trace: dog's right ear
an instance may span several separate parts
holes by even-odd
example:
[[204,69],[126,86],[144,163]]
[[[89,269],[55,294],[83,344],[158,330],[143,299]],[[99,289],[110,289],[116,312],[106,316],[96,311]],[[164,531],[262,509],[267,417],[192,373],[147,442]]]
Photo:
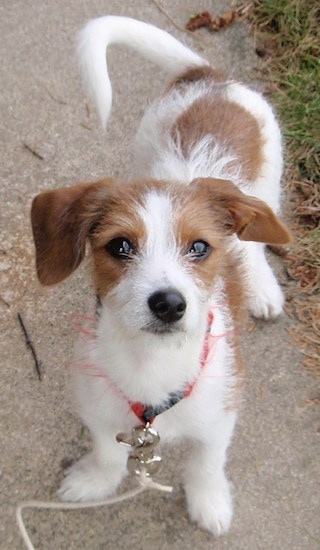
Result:
[[80,264],[85,254],[86,239],[98,214],[94,205],[101,200],[101,195],[110,181],[106,180],[91,184],[80,184],[73,187],[44,192],[36,196],[32,203],[31,216],[33,233],[36,250],[36,264],[39,281],[44,285],[53,285],[59,283],[71,274]]

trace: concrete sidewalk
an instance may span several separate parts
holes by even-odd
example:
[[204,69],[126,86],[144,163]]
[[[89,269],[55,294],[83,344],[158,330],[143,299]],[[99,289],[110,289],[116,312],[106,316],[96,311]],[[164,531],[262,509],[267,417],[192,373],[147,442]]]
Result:
[[[81,267],[71,279],[50,290],[42,289],[35,279],[34,254],[29,218],[31,200],[40,190],[92,180],[109,175],[130,176],[131,140],[145,107],[162,89],[165,76],[156,68],[121,47],[110,50],[109,64],[114,94],[114,105],[107,133],[103,133],[94,112],[87,107],[74,57],[74,36],[88,19],[109,13],[139,18],[165,29],[199,51],[215,65],[246,81],[256,61],[245,24],[238,23],[218,34],[197,33],[200,39],[194,39],[173,26],[151,0],[57,0],[53,2],[41,0],[3,0],[0,7],[1,83],[1,243],[0,247],[1,379],[0,549],[19,550],[24,548],[14,517],[16,504],[29,499],[53,500],[63,474],[62,466],[82,455],[90,443],[70,403],[66,380],[75,335],[69,316],[84,311],[91,292],[86,266]],[[242,413],[230,451],[229,476],[234,485],[235,514],[230,533],[217,540],[188,521],[180,476],[184,449],[163,450],[165,467],[160,480],[174,485],[174,495],[148,492],[122,504],[102,509],[64,512],[26,511],[24,516],[35,547],[44,550],[152,549],[309,550],[320,548],[320,521],[319,410],[306,404],[315,382],[303,374],[298,351],[293,346],[286,332],[293,322],[285,317],[273,323],[253,322],[244,340],[247,379]],[[190,15],[207,9],[212,12],[229,6],[226,2],[163,0],[162,4],[182,27]],[[45,370],[43,381],[39,382],[17,318],[18,311],[22,314]]]

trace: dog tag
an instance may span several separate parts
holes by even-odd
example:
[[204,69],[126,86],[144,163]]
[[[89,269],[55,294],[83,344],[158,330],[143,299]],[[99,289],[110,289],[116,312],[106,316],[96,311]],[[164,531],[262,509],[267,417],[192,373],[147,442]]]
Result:
[[132,429],[131,434],[119,433],[116,437],[117,441],[124,445],[129,446],[133,449],[129,455],[127,464],[129,472],[139,476],[143,471],[149,477],[155,475],[160,469],[162,460],[160,456],[155,454],[154,450],[160,441],[160,437],[157,431],[148,424],[145,426],[140,426]]
[[158,433],[155,429],[151,427],[149,423],[144,426],[140,426],[132,429],[132,434],[135,448],[140,448],[151,451],[157,446],[160,440],[160,437]]
[[135,455],[131,453],[128,458],[127,466],[130,473],[139,476],[144,472],[146,476],[151,478],[159,472],[161,467],[162,462],[162,458],[158,455],[153,454],[150,458],[142,458]]
[[117,442],[121,444],[126,446],[133,447],[134,445],[133,436],[131,432],[131,434],[127,434],[123,432],[121,432],[117,434],[116,437]]

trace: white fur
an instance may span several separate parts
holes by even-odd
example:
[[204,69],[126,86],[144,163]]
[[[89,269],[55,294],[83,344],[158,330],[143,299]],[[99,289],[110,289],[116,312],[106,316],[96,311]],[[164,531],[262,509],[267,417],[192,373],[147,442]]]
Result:
[[84,76],[97,107],[101,121],[104,127],[109,117],[112,100],[112,92],[106,64],[106,50],[109,45],[114,44],[126,45],[135,50],[145,57],[174,75],[192,66],[201,66],[207,63],[202,58],[187,48],[166,32],[146,23],[125,17],[107,16],[90,21],[80,34],[79,39],[79,57],[81,61]]
[[[230,313],[223,294],[223,281],[217,279],[210,293],[206,292],[180,259],[178,246],[173,236],[174,207],[168,194],[152,192],[146,195],[138,213],[148,235],[146,244],[129,268],[126,276],[104,299],[95,339],[81,338],[76,353],[74,379],[80,414],[92,433],[94,446],[91,454],[85,457],[70,470],[60,489],[61,497],[68,500],[100,499],[115,491],[126,472],[127,449],[116,442],[115,435],[121,431],[129,431],[138,423],[129,406],[129,400],[155,405],[161,403],[167,396],[197,378],[195,391],[172,408],[157,417],[154,424],[164,442],[188,437],[193,443],[185,474],[185,486],[190,518],[217,536],[229,529],[232,513],[230,489],[224,473],[226,454],[236,419],[236,412],[226,407],[235,383],[233,348],[226,337],[218,338],[204,370],[199,376],[199,361],[206,331],[208,306],[213,305],[215,317],[212,332],[219,337],[230,329]],[[212,85],[196,82],[169,92],[146,111],[137,134],[136,145],[136,168],[140,176],[190,183],[195,177],[212,177],[230,179],[248,193],[263,199],[277,212],[279,206],[281,169],[282,165],[280,132],[271,109],[260,95],[237,83],[227,81]],[[106,63],[106,49],[110,44],[119,43],[129,46],[175,76],[189,68],[204,66],[208,63],[166,33],[147,24],[122,17],[104,17],[89,23],[81,34],[79,52],[85,79],[90,89],[103,125],[107,122],[111,108],[112,94]],[[234,162],[234,154],[227,143],[219,143],[209,136],[194,145],[187,158],[183,155],[179,143],[171,137],[172,124],[195,101],[207,94],[217,92],[241,105],[256,117],[264,137],[264,163],[256,181],[242,181]],[[225,245],[242,249],[251,296],[251,309],[256,316],[271,317],[282,312],[282,294],[264,256],[263,245],[230,241]],[[162,287],[178,288],[186,299],[188,307],[177,331],[163,336],[143,330],[150,321],[150,312],[146,304],[148,296]],[[85,370],[88,364],[94,368],[92,372]],[[99,376],[92,376],[96,370]]]

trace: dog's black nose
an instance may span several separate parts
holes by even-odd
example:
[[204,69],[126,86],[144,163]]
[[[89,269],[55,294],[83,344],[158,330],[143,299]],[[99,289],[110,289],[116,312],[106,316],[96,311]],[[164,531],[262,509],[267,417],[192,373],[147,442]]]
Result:
[[182,318],[185,312],[186,308],[186,302],[184,298],[181,293],[175,290],[171,289],[166,290],[158,291],[151,295],[148,300],[148,304],[152,312],[162,321],[166,323],[169,323],[177,321]]

